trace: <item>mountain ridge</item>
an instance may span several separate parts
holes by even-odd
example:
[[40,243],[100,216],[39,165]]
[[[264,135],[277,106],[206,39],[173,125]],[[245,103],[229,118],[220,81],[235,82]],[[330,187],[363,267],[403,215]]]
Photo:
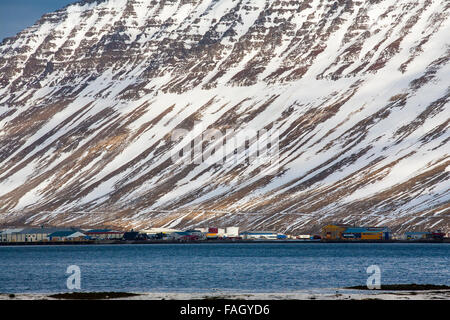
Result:
[[[326,1],[316,0],[294,1],[105,0],[79,2],[43,16],[35,25],[4,41],[0,47],[0,223],[109,224],[122,227],[232,225],[248,228],[300,232],[316,231],[322,224],[334,221],[372,225],[387,225],[397,230],[432,228],[449,229],[449,157],[448,152],[450,47],[448,42],[450,5],[443,1]],[[233,162],[195,163],[174,162],[171,156],[187,146],[211,148],[225,156],[232,154],[222,144],[229,136],[226,130],[276,131],[278,152],[269,154],[270,163],[277,163],[277,169],[271,174],[261,174],[271,166],[266,163],[248,163],[248,148],[238,149]],[[197,140],[205,129],[215,129],[219,140]],[[171,137],[179,129],[190,135],[175,141]]]

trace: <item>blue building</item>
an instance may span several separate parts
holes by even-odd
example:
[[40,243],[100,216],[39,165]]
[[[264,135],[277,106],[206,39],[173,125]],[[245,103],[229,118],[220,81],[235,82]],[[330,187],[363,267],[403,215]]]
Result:
[[345,229],[342,233],[342,239],[369,240],[391,240],[391,230],[386,227],[350,227]]

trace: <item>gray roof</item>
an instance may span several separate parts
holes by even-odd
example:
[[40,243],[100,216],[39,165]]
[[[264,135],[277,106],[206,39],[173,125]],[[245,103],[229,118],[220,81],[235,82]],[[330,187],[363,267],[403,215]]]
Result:
[[[57,231],[49,235],[51,237],[66,237],[74,234],[80,231],[72,230],[60,230],[62,231]],[[83,233],[82,236],[85,236]]]
[[405,235],[418,235],[429,234],[432,232],[422,232],[412,231],[410,232],[405,232]]
[[0,231],[0,234],[5,234],[5,235],[7,234],[18,233],[18,232],[23,230],[25,228],[18,228],[12,229],[14,228],[10,228],[8,229],[4,229]]
[[79,230],[73,230],[57,228],[27,228],[17,233],[22,234],[50,234],[59,231],[68,231],[75,232]]

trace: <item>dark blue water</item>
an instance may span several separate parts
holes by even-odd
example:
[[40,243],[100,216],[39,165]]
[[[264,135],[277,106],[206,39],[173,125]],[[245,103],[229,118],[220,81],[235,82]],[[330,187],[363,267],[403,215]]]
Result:
[[73,291],[66,288],[67,277],[66,270],[69,265],[78,265],[81,270],[81,290],[86,291],[184,292],[199,292],[215,290],[258,292],[285,292],[303,290],[329,288],[339,288],[355,285],[365,285],[368,275],[365,271],[369,265],[377,264],[381,269],[381,283],[418,283],[450,285],[450,244],[333,244],[191,244],[72,246],[40,246],[0,247],[0,293],[44,293]]

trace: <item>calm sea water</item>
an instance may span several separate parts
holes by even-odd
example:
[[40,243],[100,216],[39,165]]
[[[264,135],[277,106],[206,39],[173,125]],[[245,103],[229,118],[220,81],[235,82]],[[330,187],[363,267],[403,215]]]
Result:
[[210,292],[216,290],[258,292],[285,292],[303,290],[330,288],[339,288],[355,285],[364,285],[368,276],[366,270],[369,265],[377,264],[381,269],[381,283],[421,283],[450,285],[450,244],[277,244],[192,244],[69,246],[42,246],[0,247],[0,293],[44,293],[74,291],[66,288],[67,266],[78,265],[81,270],[81,290],[86,291],[184,292]]

